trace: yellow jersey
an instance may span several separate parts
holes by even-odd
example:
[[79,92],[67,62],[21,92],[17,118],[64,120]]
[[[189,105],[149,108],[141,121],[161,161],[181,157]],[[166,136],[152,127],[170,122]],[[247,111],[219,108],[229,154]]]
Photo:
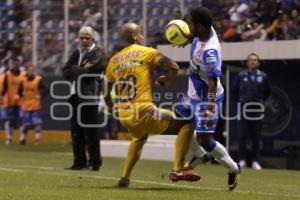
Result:
[[106,72],[106,79],[110,82],[114,82],[116,87],[116,92],[118,100],[119,105],[125,104],[148,103],[152,103],[153,101],[152,95],[151,72],[161,59],[161,53],[155,49],[135,44],[132,44],[114,55],[110,60],[107,67]]
[[163,59],[161,53],[155,49],[135,44],[132,44],[114,55],[110,60],[106,69],[106,81],[115,83],[115,88],[118,101],[117,105],[118,111],[118,116],[121,122],[128,130],[131,134],[133,138],[143,138],[147,134],[162,134],[167,128],[171,119],[174,115],[172,112],[164,109],[160,109],[155,106],[153,102],[152,93],[151,72],[161,61]]

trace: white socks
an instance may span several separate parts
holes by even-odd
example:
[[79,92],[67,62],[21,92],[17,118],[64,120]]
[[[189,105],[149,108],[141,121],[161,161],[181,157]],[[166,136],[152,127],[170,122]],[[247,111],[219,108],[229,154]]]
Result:
[[5,121],[4,123],[5,133],[6,131],[6,136],[7,140],[12,140],[12,133],[13,131],[11,126],[10,128],[10,121]]
[[40,140],[41,136],[41,132],[40,131],[36,131],[35,134],[35,140]]
[[20,136],[19,140],[21,141],[26,139],[27,131],[24,129],[27,129],[23,126],[22,126],[19,128]]
[[216,141],[217,145],[216,146],[210,153],[216,160],[218,162],[226,168],[227,168],[229,173],[238,171],[238,167],[237,165],[232,159],[227,152],[223,145]]
[[[229,173],[238,171],[238,167],[236,163],[237,162],[234,162],[228,153],[223,145],[216,141],[216,146],[210,153],[216,160],[218,162],[226,168],[227,168]],[[199,145],[195,136],[193,136],[191,142],[190,146],[190,150],[194,156],[198,158],[202,158],[207,152]]]

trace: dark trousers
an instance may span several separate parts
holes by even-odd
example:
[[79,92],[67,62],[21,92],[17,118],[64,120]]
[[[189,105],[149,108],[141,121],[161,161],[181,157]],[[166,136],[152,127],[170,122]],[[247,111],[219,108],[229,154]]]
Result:
[[[72,143],[74,159],[74,165],[85,166],[87,165],[92,166],[101,166],[102,162],[100,151],[100,139],[99,132],[98,128],[92,128],[83,126],[79,124],[80,120],[83,124],[87,124],[89,125],[94,124],[98,124],[98,105],[88,105],[81,107],[80,117],[78,116],[78,111],[77,109],[80,104],[77,101],[76,97],[74,97],[69,101],[72,105],[73,109],[73,115],[71,119],[71,127]],[[87,150],[89,156],[87,160],[86,151]]]
[[[259,145],[260,138],[262,126],[262,120],[251,120],[247,119],[246,120],[244,116],[242,116],[240,121],[239,122],[240,143],[239,148],[240,160],[245,160],[248,158],[247,153],[247,143],[248,139],[250,139],[252,143],[252,152],[251,150],[252,161],[257,161],[259,156],[259,150],[260,152]],[[256,117],[261,115],[263,113],[248,113],[248,116],[252,117]]]

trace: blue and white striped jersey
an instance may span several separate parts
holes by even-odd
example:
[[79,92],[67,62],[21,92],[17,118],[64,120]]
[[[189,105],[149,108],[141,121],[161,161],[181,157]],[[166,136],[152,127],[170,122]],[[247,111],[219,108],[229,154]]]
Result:
[[209,40],[205,41],[201,41],[199,38],[195,38],[192,44],[191,48],[190,57],[189,80],[188,95],[190,99],[200,100],[207,97],[208,87],[207,82],[208,84],[208,78],[213,77],[218,77],[217,85],[216,100],[222,96],[223,96],[224,90],[222,84],[221,86],[220,77],[222,73],[221,68],[222,63],[221,54],[221,49],[219,41],[217,35],[215,31],[212,26],[212,34]]

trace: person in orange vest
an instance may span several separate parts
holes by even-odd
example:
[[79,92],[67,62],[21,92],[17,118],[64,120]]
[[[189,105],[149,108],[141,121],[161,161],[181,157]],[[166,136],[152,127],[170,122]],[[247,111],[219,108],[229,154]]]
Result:
[[[5,118],[6,114],[5,109],[7,106],[5,99],[0,95],[0,121],[3,121]],[[0,74],[0,94],[2,94],[4,82],[5,74],[1,73]]]
[[41,108],[41,96],[40,92],[44,87],[42,83],[42,77],[36,73],[34,66],[29,66],[27,70],[27,74],[25,76],[22,80],[18,91],[20,98],[20,104],[22,116],[20,130],[20,144],[26,144],[26,140],[27,132],[29,128],[33,127],[35,131],[35,136],[34,145],[39,145],[41,136],[42,125]]
[[20,101],[18,93],[18,88],[21,81],[24,76],[25,76],[26,72],[20,70],[20,62],[17,58],[13,60],[12,68],[5,73],[5,75],[3,83],[3,88],[0,95],[0,101],[5,103],[3,121],[4,119],[4,126],[6,133],[6,140],[5,144],[11,144],[13,140],[13,123],[14,121],[16,125],[18,125],[19,115],[19,105]]

